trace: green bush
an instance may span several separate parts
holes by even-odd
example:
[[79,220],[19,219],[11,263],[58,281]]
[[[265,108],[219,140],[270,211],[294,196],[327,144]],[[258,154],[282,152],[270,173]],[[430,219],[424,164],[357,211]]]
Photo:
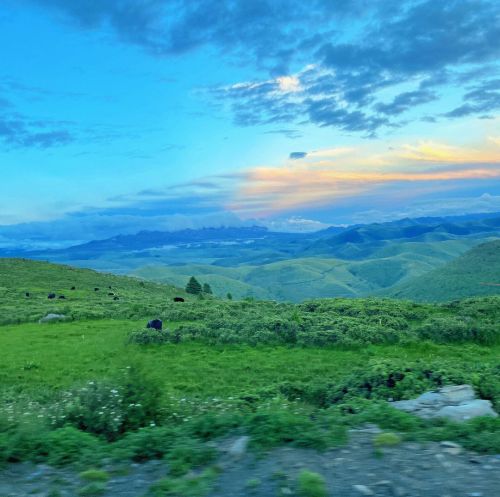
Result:
[[167,427],[145,427],[133,432],[129,432],[122,438],[113,444],[113,454],[115,458],[119,460],[130,459],[139,462],[154,459],[161,459],[170,449],[174,444],[175,439],[179,436],[177,431],[173,428]]
[[380,447],[387,446],[387,447],[399,445],[401,442],[401,437],[393,432],[388,432],[378,434],[374,437],[373,442],[376,447]]
[[80,431],[72,427],[69,426],[52,431],[46,436],[45,445],[47,453],[47,461],[50,465],[57,466],[62,466],[79,462],[96,462],[103,456],[105,448],[104,444],[91,434]]
[[165,457],[169,465],[170,474],[174,476],[180,476],[185,474],[193,468],[206,465],[214,459],[216,454],[215,449],[198,440],[187,437],[179,437],[174,443]]
[[103,436],[109,440],[115,440],[125,432],[158,423],[161,416],[160,399],[160,390],[156,383],[147,378],[135,367],[127,367],[114,382],[104,381],[89,381],[85,385],[64,393],[54,407],[53,415],[56,426],[72,425],[80,430]]
[[137,331],[130,333],[128,337],[128,343],[133,344],[145,345],[154,344],[160,344],[167,343],[172,340],[168,332],[165,330],[161,331],[154,329],[150,328]]
[[320,474],[310,471],[306,470],[302,470],[299,474],[298,479],[298,494],[303,497],[326,497],[327,493],[326,484],[324,478]]
[[431,340],[437,343],[445,343],[464,342],[471,341],[486,345],[496,343],[500,338],[500,328],[498,324],[488,323],[480,323],[470,317],[450,316],[445,317],[433,317],[426,320],[417,330],[418,335],[422,338]]

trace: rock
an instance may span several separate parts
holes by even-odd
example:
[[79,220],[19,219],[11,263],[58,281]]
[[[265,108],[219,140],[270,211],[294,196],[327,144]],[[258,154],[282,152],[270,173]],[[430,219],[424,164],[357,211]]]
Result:
[[459,385],[457,386],[448,386],[444,387],[439,390],[440,395],[444,398],[444,401],[448,404],[458,404],[474,400],[475,396],[473,388],[469,385]]
[[282,487],[280,493],[281,491],[281,495],[293,495],[293,491],[290,488],[286,487]]
[[[414,414],[423,418],[445,417],[456,421],[463,421],[480,416],[489,416],[496,417],[499,415],[493,410],[490,400],[475,399],[474,389],[469,385],[453,385],[444,387],[437,391],[427,392],[414,399],[392,402],[391,405],[397,409]],[[458,453],[456,448],[448,453]]]
[[460,445],[453,442],[445,441],[444,441],[440,444],[442,448],[443,446],[443,452],[453,455],[457,455],[461,454],[463,450],[461,446]]
[[61,314],[56,314],[50,313],[45,316],[38,321],[40,323],[44,323],[58,320],[62,320],[66,319],[66,316]]
[[466,403],[457,405],[448,405],[442,408],[436,413],[436,417],[444,417],[456,421],[465,421],[474,417],[485,416],[497,417],[498,415],[493,409],[490,401],[488,400],[477,399]]
[[234,441],[228,450],[228,454],[234,457],[242,457],[246,452],[250,438],[251,437],[245,436],[241,436]]
[[375,495],[375,493],[368,487],[364,485],[353,485],[353,488],[357,491],[362,495],[369,496]]

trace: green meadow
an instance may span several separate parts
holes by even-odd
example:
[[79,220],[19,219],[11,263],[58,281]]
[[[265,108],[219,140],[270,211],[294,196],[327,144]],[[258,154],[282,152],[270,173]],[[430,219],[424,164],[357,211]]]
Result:
[[[446,420],[423,420],[392,408],[388,401],[406,399],[447,384],[472,384],[478,397],[491,400],[497,411],[500,405],[500,298],[493,296],[456,301],[446,304],[425,304],[384,299],[319,299],[296,304],[251,300],[220,300],[208,295],[190,295],[174,287],[47,263],[0,259],[2,297],[0,301],[0,464],[33,461],[58,466],[72,466],[92,475],[108,460],[122,462],[167,459],[171,474],[156,494],[169,496],[170,486],[185,488],[192,470],[200,471],[207,489],[218,469],[212,443],[225,437],[245,434],[250,437],[250,449],[259,452],[284,445],[322,450],[348,442],[348,428],[370,422],[407,440],[455,440],[471,450],[488,453],[500,451],[499,418],[479,418],[459,425]],[[145,329],[148,319],[162,318],[163,331]],[[45,324],[37,320],[55,311],[65,317]],[[66,299],[47,299],[50,292],[65,295]],[[172,301],[182,295],[184,302]]]

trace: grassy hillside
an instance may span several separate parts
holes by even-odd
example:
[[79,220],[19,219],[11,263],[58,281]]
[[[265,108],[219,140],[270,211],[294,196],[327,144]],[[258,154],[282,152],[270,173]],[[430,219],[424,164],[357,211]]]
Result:
[[425,273],[456,257],[481,241],[476,239],[460,239],[437,242],[401,242],[382,247],[373,257],[362,260],[346,260],[320,257],[294,258],[266,264],[254,265],[246,264],[234,267],[224,267],[212,264],[192,264],[174,265],[152,264],[134,270],[131,274],[146,279],[178,286],[184,286],[191,275],[209,283],[217,296],[224,297],[228,291],[236,298],[252,297],[297,302],[312,298],[345,297],[357,297],[368,296]]
[[[225,466],[210,469],[217,461],[217,446],[244,434],[250,438],[249,451],[261,452],[280,445],[324,450],[347,442],[350,428],[372,422],[409,440],[453,440],[472,450],[493,453],[500,451],[500,419],[488,418],[463,423],[460,427],[449,421],[421,420],[392,408],[387,399],[407,399],[445,384],[471,383],[479,397],[491,400],[499,409],[498,356],[500,352],[500,297],[486,297],[441,305],[379,299],[320,299],[297,304],[259,301],[235,301],[192,298],[183,303],[174,303],[170,297],[184,293],[172,287],[45,263],[11,259],[0,261],[0,275],[2,288],[0,334],[0,464],[30,461],[56,466],[70,466],[106,477],[111,463],[121,467],[153,459],[166,459],[169,474],[159,483],[169,491],[151,495],[173,495],[168,489],[187,489],[174,495],[204,496],[196,486],[200,474],[209,489]],[[35,322],[38,317],[52,311],[63,311],[73,319],[46,325]],[[294,279],[311,277],[311,271],[283,266],[274,269]],[[162,317],[166,328],[161,332],[143,329],[147,318]],[[81,487],[78,495],[97,495],[105,491],[104,485]],[[262,284],[272,283],[272,273],[245,276]],[[67,295],[67,301],[48,301],[47,292]],[[336,263],[334,271],[346,271],[342,263]],[[228,278],[230,269],[224,268],[219,276]],[[323,271],[321,260],[314,270]]]
[[473,296],[490,295],[500,295],[500,239],[479,245],[452,261],[437,269],[399,285],[387,293],[388,296],[422,301],[443,301]]
[[[37,320],[49,313],[63,314],[70,318],[83,318],[147,316],[159,309],[176,295],[188,298],[185,291],[168,285],[141,281],[136,278],[119,276],[38,261],[19,259],[0,258],[0,323],[6,324]],[[56,293],[56,299],[48,299],[48,293]]]

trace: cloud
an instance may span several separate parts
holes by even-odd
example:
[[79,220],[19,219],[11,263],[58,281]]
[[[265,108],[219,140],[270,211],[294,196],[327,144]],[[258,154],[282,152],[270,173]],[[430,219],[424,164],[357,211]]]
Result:
[[312,50],[323,37],[331,31],[331,22],[351,17],[359,13],[377,10],[368,0],[362,0],[353,6],[343,0],[312,0],[308,3],[285,0],[258,0],[250,2],[243,0],[193,0],[188,2],[181,0],[150,0],[144,1],[130,0],[22,0],[13,2],[13,5],[31,4],[46,10],[84,30],[111,30],[120,42],[139,46],[149,53],[159,56],[182,54],[206,46],[214,47],[220,51],[260,65],[283,70],[301,52],[307,49]]
[[500,109],[500,79],[495,79],[482,82],[481,84],[475,86],[463,96],[464,104],[445,114],[446,117],[454,118],[467,116],[473,114],[483,114],[481,113],[491,114]]
[[50,121],[35,121],[19,116],[8,117],[0,118],[0,140],[6,145],[12,147],[39,148],[46,148],[68,144],[74,141],[74,137],[68,129],[63,129],[59,123]]
[[293,160],[306,158],[305,157],[307,156],[307,152],[292,152],[289,154],[289,158]]
[[[425,1],[400,1],[400,8],[392,11],[388,9],[367,10],[351,30],[339,25],[334,33],[318,37],[317,43],[306,60],[315,62],[296,73],[286,73],[272,79],[239,83],[212,90],[211,96],[227,105],[228,110],[233,114],[235,123],[242,126],[267,125],[274,123],[311,123],[323,127],[333,127],[345,132],[374,136],[381,128],[399,127],[416,119],[430,119],[429,112],[450,118],[496,112],[500,106],[498,94],[498,80],[491,79],[491,74],[498,74],[499,45],[491,41],[500,38],[500,21],[494,1],[452,0],[448,2]],[[461,94],[464,104],[448,112],[442,112],[443,105],[448,105],[445,98],[450,89]],[[425,107],[421,115],[414,114],[420,106]],[[476,81],[476,86],[471,89],[464,86]],[[394,95],[390,101],[386,100],[387,92]]]

